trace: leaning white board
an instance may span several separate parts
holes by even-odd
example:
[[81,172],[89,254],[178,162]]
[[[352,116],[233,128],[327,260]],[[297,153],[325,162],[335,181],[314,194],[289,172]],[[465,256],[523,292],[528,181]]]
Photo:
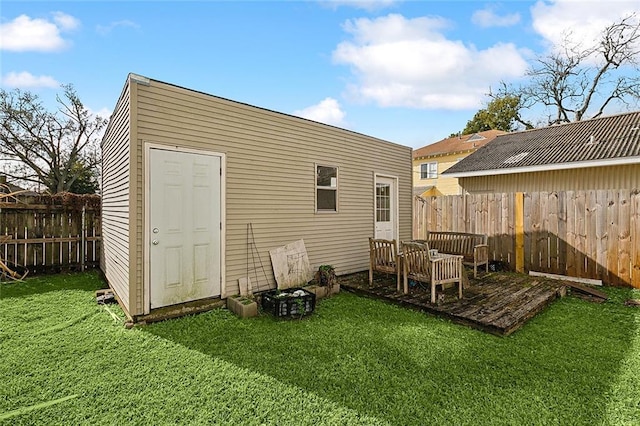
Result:
[[284,289],[306,285],[313,277],[306,249],[302,239],[286,245],[269,251],[273,269],[278,289]]

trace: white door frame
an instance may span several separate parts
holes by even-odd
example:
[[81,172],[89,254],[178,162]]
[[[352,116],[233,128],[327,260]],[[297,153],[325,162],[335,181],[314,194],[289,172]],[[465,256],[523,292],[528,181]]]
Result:
[[220,157],[221,172],[220,181],[220,219],[222,226],[220,233],[220,284],[221,298],[226,298],[225,273],[225,255],[226,237],[225,233],[226,229],[226,206],[225,202],[226,198],[226,154],[217,152],[195,149],[172,145],[167,145],[150,142],[144,142],[144,184],[142,196],[144,200],[144,214],[143,237],[142,245],[143,249],[143,304],[144,314],[149,314],[151,309],[150,290],[151,285],[150,276],[150,248],[148,243],[151,237],[149,228],[150,218],[150,198],[148,190],[150,187],[150,150],[155,149]]
[[394,234],[394,239],[399,240],[399,184],[399,180],[398,176],[378,173],[374,173],[373,192],[373,236],[376,237],[376,189],[379,178],[389,179],[394,182],[393,200],[393,206],[392,213],[393,221],[392,226]]

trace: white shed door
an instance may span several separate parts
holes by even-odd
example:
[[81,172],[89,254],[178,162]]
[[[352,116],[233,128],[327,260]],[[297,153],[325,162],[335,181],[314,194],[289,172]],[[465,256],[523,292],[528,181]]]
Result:
[[156,308],[220,295],[221,265],[221,158],[217,156],[156,149],[150,149],[149,197],[150,217],[149,229],[150,307]]
[[396,198],[396,180],[391,178],[377,177],[376,180],[375,199],[375,238],[391,240],[397,239],[396,232],[396,217],[397,213]]

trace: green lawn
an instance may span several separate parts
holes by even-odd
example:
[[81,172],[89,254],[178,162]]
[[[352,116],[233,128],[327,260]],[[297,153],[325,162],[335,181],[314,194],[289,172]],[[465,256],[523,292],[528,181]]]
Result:
[[[36,277],[24,283],[0,284],[0,423],[13,424],[327,424],[412,424],[605,425],[640,424],[640,309],[622,305],[627,298],[640,298],[639,290],[605,289],[612,297],[608,303],[594,304],[570,296],[556,302],[509,338],[497,337],[421,313],[345,293],[320,302],[314,314],[303,320],[278,321],[267,315],[242,321],[224,309],[128,330],[95,302],[94,291],[104,286],[96,273]],[[115,306],[108,307],[124,320],[124,314]]]

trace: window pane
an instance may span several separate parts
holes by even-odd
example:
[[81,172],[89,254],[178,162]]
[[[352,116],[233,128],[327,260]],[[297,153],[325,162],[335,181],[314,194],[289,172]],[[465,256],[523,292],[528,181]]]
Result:
[[320,210],[336,211],[336,197],[337,191],[328,189],[317,189],[317,209]]
[[376,184],[376,221],[381,222],[385,222],[390,221],[390,186],[387,184]]
[[328,187],[334,188],[337,187],[337,168],[333,167],[317,166],[317,186]]
[[428,175],[429,178],[437,178],[437,162],[433,162],[428,164],[429,168]]

